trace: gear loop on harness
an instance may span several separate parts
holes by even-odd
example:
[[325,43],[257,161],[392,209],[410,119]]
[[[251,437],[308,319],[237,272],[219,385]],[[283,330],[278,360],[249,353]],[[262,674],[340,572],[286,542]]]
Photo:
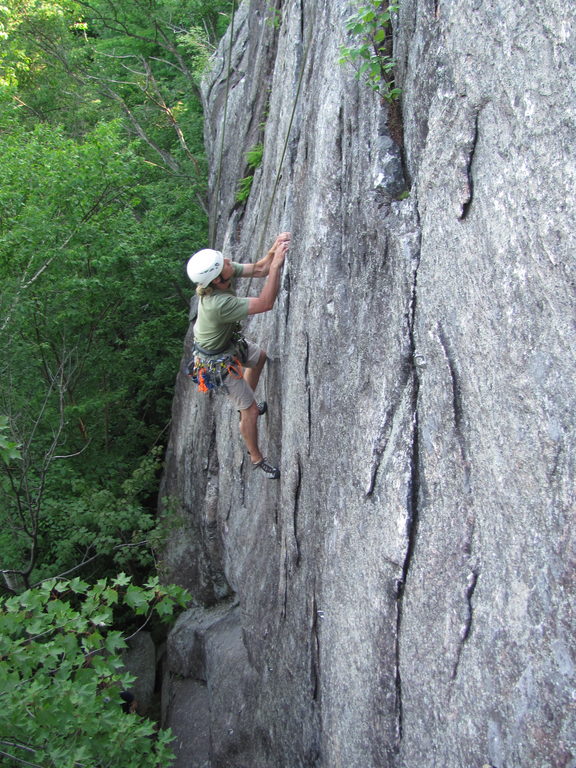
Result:
[[193,346],[194,356],[186,366],[186,373],[198,386],[199,392],[207,392],[223,386],[228,376],[240,380],[243,376],[243,361],[245,361],[248,348],[248,344],[239,329],[235,329],[230,344],[226,349],[216,352],[212,352],[203,348],[195,342]]

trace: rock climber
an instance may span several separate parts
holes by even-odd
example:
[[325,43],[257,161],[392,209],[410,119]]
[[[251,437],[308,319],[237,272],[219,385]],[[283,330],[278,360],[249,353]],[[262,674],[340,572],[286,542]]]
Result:
[[[194,358],[189,371],[201,390],[221,386],[232,399],[240,413],[240,431],[250,455],[253,468],[261,470],[269,479],[279,479],[280,469],[269,463],[259,448],[257,418],[268,410],[266,402],[257,403],[254,394],[267,356],[265,351],[241,335],[240,324],[250,315],[266,312],[272,309],[279,291],[281,271],[292,235],[286,232],[278,236],[264,258],[254,263],[237,263],[225,258],[221,252],[205,248],[192,256],[187,265],[188,276],[197,286],[196,291],[199,297],[198,313],[194,328]],[[235,278],[253,278],[267,278],[258,297],[237,297],[234,288]]]

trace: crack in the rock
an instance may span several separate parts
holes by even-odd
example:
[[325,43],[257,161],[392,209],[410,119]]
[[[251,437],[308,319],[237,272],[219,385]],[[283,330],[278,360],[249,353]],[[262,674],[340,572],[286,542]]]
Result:
[[285,318],[284,322],[286,327],[288,326],[290,309],[291,284],[290,273],[288,270],[285,270],[283,280],[283,295],[285,298]]
[[403,737],[403,701],[400,657],[401,653],[400,642],[402,628],[405,590],[409,572],[414,555],[418,530],[421,480],[420,473],[420,445],[418,404],[420,383],[418,366],[416,362],[416,349],[415,328],[416,324],[418,272],[420,263],[420,252],[418,244],[417,256],[413,269],[412,288],[407,329],[411,354],[411,366],[409,379],[412,383],[412,412],[413,416],[411,442],[410,471],[410,480],[407,493],[406,550],[400,578],[397,583],[396,602],[395,686],[396,732],[396,750],[400,749],[400,743]]
[[[452,392],[452,405],[454,430],[459,449],[462,466],[462,478],[464,493],[464,501],[471,496],[471,482],[470,453],[465,428],[465,410],[463,402],[462,384],[457,362],[451,343],[443,327],[439,323],[438,330],[439,340],[445,356],[449,372]],[[478,577],[478,571],[475,567],[470,569],[467,579],[467,584],[464,590],[464,610],[465,614],[460,628],[451,676],[452,681],[457,677],[462,651],[471,631],[473,616],[472,600]],[[465,528],[463,546],[463,552],[470,564],[475,521],[474,514],[469,510],[465,519]]]
[[472,171],[472,166],[478,139],[478,133],[479,111],[475,113],[474,124],[472,136],[469,144],[466,148],[466,153],[465,176],[466,177],[464,198],[461,203],[461,212],[459,216],[460,221],[466,219],[472,203],[474,194],[474,181]]
[[377,476],[382,462],[386,460],[391,448],[390,443],[394,428],[397,416],[401,413],[401,406],[404,396],[406,388],[410,383],[410,373],[409,371],[406,380],[402,382],[400,394],[394,403],[388,408],[383,422],[372,444],[372,451],[368,483],[365,490],[365,498],[371,497],[375,489]]
[[314,591],[312,603],[311,647],[311,681],[312,697],[315,702],[319,697],[320,675],[320,648],[318,622],[319,616],[321,612],[318,609],[315,592]]
[[397,746],[402,739],[403,735],[403,715],[402,684],[400,668],[400,639],[402,627],[404,594],[408,575],[414,554],[417,536],[419,519],[420,471],[419,467],[420,461],[419,428],[417,404],[419,385],[416,373],[414,379],[413,404],[413,422],[410,484],[408,490],[406,531],[407,541],[406,552],[402,568],[401,576],[397,583],[396,603],[397,607],[396,622],[395,674],[396,690]]
[[283,601],[282,608],[280,614],[281,620],[285,621],[287,614],[288,592],[289,571],[288,558],[288,554],[287,549],[284,558],[284,584]]
[[471,631],[473,620],[473,596],[476,588],[479,575],[478,570],[474,569],[469,572],[466,587],[464,591],[466,613],[459,633],[459,641],[451,676],[452,680],[456,679],[464,646],[469,637]]
[[[402,629],[405,589],[415,549],[418,529],[421,478],[420,477],[420,454],[418,405],[420,382],[420,371],[417,363],[415,329],[416,325],[418,274],[420,263],[420,243],[418,243],[415,250],[416,255],[413,265],[412,282],[409,309],[407,316],[407,330],[410,352],[410,364],[407,382],[412,384],[412,398],[411,409],[413,414],[411,444],[410,469],[410,479],[407,496],[407,510],[406,529],[407,545],[400,578],[397,583],[396,602],[396,632],[395,665],[396,749],[399,750],[403,734],[403,706],[400,655],[400,641]],[[418,209],[415,215],[419,221]]]
[[336,132],[336,150],[338,159],[338,163],[341,167],[343,164],[343,148],[342,144],[343,136],[343,110],[341,105],[338,114],[338,124],[339,128]]
[[314,72],[314,61],[315,47],[312,43],[311,38],[306,42],[306,29],[309,28],[309,34],[311,37],[313,30],[313,23],[306,23],[305,18],[305,5],[304,0],[301,0],[300,35],[300,40],[298,44],[299,58],[299,66],[303,66],[306,62],[306,55],[309,46],[311,55],[309,59],[308,72],[302,86],[305,92],[309,90]]
[[439,339],[446,358],[451,379],[452,397],[452,405],[454,420],[454,425],[456,436],[460,450],[460,454],[463,466],[465,488],[468,493],[470,490],[470,468],[469,453],[464,426],[464,410],[461,381],[456,360],[450,341],[441,324],[439,324],[438,329]]
[[302,480],[302,467],[299,453],[297,456],[297,474],[294,492],[293,519],[293,534],[296,547],[296,556],[294,560],[296,566],[300,566],[301,553],[298,526],[298,522],[300,499]]
[[312,427],[312,417],[311,394],[311,389],[309,377],[310,347],[309,336],[305,333],[306,343],[306,348],[304,368],[304,375],[305,389],[307,397],[307,409],[308,431],[308,450],[310,450]]
[[[240,504],[244,508],[246,505],[246,488],[244,468],[246,464],[246,456],[242,455],[240,467],[240,470],[238,474],[239,478],[239,482]],[[229,512],[226,518],[228,521]]]

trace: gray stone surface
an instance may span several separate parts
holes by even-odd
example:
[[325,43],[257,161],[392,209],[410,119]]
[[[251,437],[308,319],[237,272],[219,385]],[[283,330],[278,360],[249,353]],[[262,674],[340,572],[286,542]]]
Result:
[[[279,483],[256,478],[247,465],[234,410],[224,398],[200,395],[179,375],[163,493],[184,516],[165,553],[166,578],[177,578],[207,608],[234,598],[240,607],[203,632],[202,667],[210,704],[208,765],[235,768],[482,768],[572,768],[576,767],[574,503],[575,319],[575,5],[555,0],[528,3],[508,0],[403,0],[394,27],[402,101],[404,150],[391,140],[386,106],[336,61],[350,5],[333,0],[284,3],[280,29],[269,23],[270,2],[243,2],[236,21],[225,123],[227,37],[223,41],[205,90],[215,244],[238,261],[256,259],[281,230],[294,232],[276,309],[247,323],[247,335],[266,346],[271,357],[261,386],[270,406],[260,428],[265,451],[283,468]],[[235,183],[246,174],[244,153],[262,137],[265,156],[246,206],[234,204]],[[290,136],[286,139],[302,66],[304,75]],[[407,200],[396,200],[404,186],[411,190]]]
[[171,768],[212,768],[211,755],[210,728],[211,715],[206,684],[195,679],[171,679],[167,687],[169,699],[168,710],[169,721],[174,737],[172,746],[177,756]]
[[234,603],[230,601],[223,601],[207,609],[197,606],[186,611],[179,616],[169,635],[167,646],[167,661],[169,671],[181,677],[194,679],[207,682],[205,644],[207,631],[227,617],[229,613],[234,607]]
[[128,641],[128,648],[122,657],[126,671],[135,676],[135,680],[130,690],[134,695],[137,702],[137,710],[140,715],[145,716],[151,712],[155,687],[156,671],[156,649],[152,637],[149,632],[140,631]]
[[252,706],[258,681],[248,661],[246,647],[243,641],[239,608],[228,601],[207,609],[193,608],[180,616],[169,637],[167,647],[167,662],[163,684],[163,725],[171,728],[175,737],[175,749],[178,756],[177,768],[203,768],[207,766],[250,768],[252,757]]

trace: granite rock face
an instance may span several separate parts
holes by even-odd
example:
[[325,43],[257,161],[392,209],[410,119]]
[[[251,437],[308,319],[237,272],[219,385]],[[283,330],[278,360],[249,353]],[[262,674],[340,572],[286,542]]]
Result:
[[[245,768],[479,768],[576,767],[574,478],[575,410],[576,6],[556,0],[528,4],[517,0],[402,0],[393,28],[402,107],[389,108],[337,61],[351,5],[335,0],[275,3],[245,0],[220,48],[205,86],[206,138],[212,162],[213,243],[237,261],[256,260],[281,230],[294,233],[275,310],[249,320],[245,332],[270,353],[260,390],[270,405],[259,429],[266,454],[283,469],[278,483],[254,476],[238,433],[238,415],[225,397],[199,394],[183,374],[178,377],[163,493],[165,510],[180,513],[180,526],[165,548],[166,577],[186,585],[198,604],[169,641],[166,692],[185,706],[187,685],[204,705],[189,708],[183,720],[166,716],[185,745],[197,731],[196,746],[179,750],[179,767]],[[235,203],[236,183],[248,173],[244,153],[262,140],[265,149],[246,204]],[[256,296],[261,282],[238,287]]]
[[137,704],[137,712],[141,715],[149,715],[152,709],[156,674],[156,650],[154,642],[149,632],[141,631],[128,641],[128,647],[123,656],[124,670],[136,678],[128,690],[133,694]]

